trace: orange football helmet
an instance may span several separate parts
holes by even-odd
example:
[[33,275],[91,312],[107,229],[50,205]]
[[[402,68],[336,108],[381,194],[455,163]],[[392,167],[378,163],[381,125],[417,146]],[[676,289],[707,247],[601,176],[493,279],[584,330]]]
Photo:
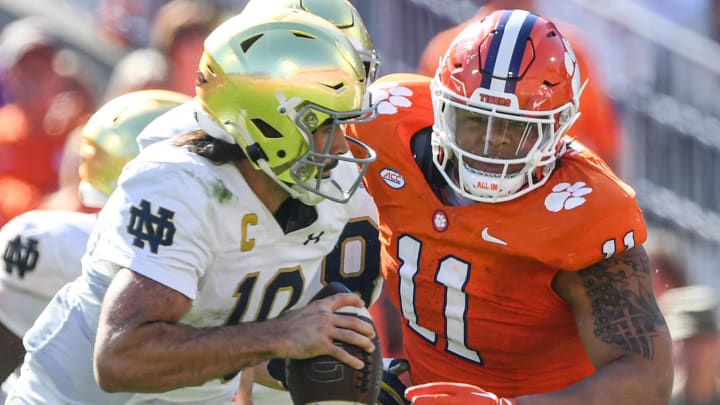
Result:
[[516,198],[544,184],[548,178],[562,149],[562,136],[578,117],[579,99],[582,89],[578,64],[572,48],[553,23],[544,18],[524,10],[498,10],[479,21],[468,25],[453,41],[442,60],[431,85],[435,120],[432,138],[434,161],[452,189],[466,199],[483,202],[501,202]]

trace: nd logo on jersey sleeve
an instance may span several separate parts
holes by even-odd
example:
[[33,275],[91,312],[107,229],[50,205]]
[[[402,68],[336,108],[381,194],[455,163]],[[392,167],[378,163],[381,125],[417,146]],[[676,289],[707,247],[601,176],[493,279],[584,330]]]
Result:
[[16,237],[8,241],[3,254],[3,260],[5,264],[5,269],[6,273],[11,275],[15,272],[20,279],[24,278],[25,273],[35,269],[39,255],[38,246],[38,240],[30,237],[26,238],[21,237],[21,235],[17,235]]
[[160,246],[168,246],[172,245],[175,232],[175,226],[173,222],[175,212],[167,209],[163,207],[159,207],[155,215],[152,211],[150,202],[143,199],[138,206],[131,207],[129,223],[126,229],[128,233],[134,237],[133,241],[133,245],[142,249],[147,245],[152,253],[157,254]]

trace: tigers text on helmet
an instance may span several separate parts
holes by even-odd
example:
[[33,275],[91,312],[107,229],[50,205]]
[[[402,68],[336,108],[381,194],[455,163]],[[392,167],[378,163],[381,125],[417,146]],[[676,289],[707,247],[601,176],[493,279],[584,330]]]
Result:
[[250,0],[246,6],[243,12],[250,12],[275,7],[281,7],[305,10],[327,20],[339,28],[356,49],[364,65],[366,78],[365,85],[369,86],[377,77],[379,71],[380,59],[373,45],[370,35],[360,14],[349,0]]
[[88,207],[101,208],[115,189],[124,165],[140,152],[135,138],[151,121],[173,108],[191,100],[190,96],[166,90],[141,90],[119,96],[106,103],[95,112],[81,130],[82,137],[80,154],[81,160],[79,171],[81,181],[79,189],[82,203]]
[[543,185],[548,179],[562,150],[562,137],[579,116],[579,97],[582,91],[578,64],[571,46],[550,21],[524,10],[497,10],[480,21],[470,24],[455,38],[442,60],[431,85],[435,119],[432,140],[434,162],[453,190],[465,198],[482,202],[500,202],[515,199]]
[[[359,186],[368,164],[375,159],[375,151],[350,137],[344,139],[359,146],[365,156],[334,155],[329,152],[334,134],[343,134],[340,125],[374,118],[373,108],[362,109],[364,90],[364,69],[357,53],[338,28],[322,18],[303,10],[280,8],[264,12],[242,13],[224,22],[208,36],[200,63],[196,91],[196,109],[199,125],[211,135],[238,144],[255,168],[263,171],[293,197],[311,205],[316,204],[325,198],[338,202],[346,202]],[[336,161],[356,163],[359,168],[356,178],[343,185],[327,174]],[[329,125],[331,130],[324,150],[315,150],[313,134],[318,128]]]

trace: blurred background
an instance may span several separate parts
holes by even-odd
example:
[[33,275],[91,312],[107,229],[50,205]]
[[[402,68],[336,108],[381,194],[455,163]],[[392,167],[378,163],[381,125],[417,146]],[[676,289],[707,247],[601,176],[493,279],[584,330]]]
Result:
[[[668,303],[684,317],[709,311],[714,319],[711,329],[693,328],[711,334],[717,347],[717,293],[720,289],[720,37],[720,0],[527,0],[523,1],[461,0],[352,0],[364,19],[382,61],[379,74],[422,71],[431,75],[438,57],[428,46],[436,35],[494,7],[518,3],[556,22],[580,57],[582,72],[591,80],[581,101],[582,118],[569,132],[599,152],[636,191],[650,228],[648,245],[658,296],[670,289],[700,285],[706,289],[701,295],[697,289],[682,290]],[[76,197],[78,129],[98,106],[121,93],[147,88],[167,88],[192,95],[203,38],[222,20],[242,10],[245,0],[0,0],[0,226],[20,213],[34,209],[82,209]],[[687,295],[702,301],[703,311],[695,311]],[[675,337],[692,335],[671,332]]]
[[[573,29],[565,34],[584,45],[591,85],[599,84],[610,100],[619,128],[611,160],[618,173],[636,189],[651,230],[650,249],[669,252],[687,272],[688,282],[707,284],[720,289],[720,132],[720,44],[720,0],[570,0],[564,1],[534,0],[534,10]],[[86,94],[77,114],[92,110],[106,99],[126,91],[147,87],[166,87],[192,94],[196,61],[202,38],[214,24],[245,7],[245,0],[170,1],[166,0],[0,0],[0,29],[27,17],[40,17],[42,28],[52,40],[53,46],[63,50],[55,60],[54,69]],[[380,74],[417,71],[424,48],[437,33],[471,18],[488,1],[468,0],[352,0],[364,18],[382,60]],[[10,63],[17,63],[17,54],[33,40],[18,32],[0,44],[0,103],[11,98],[7,77]],[[200,3],[201,7],[186,6],[160,13],[169,3]],[[0,175],[10,152],[0,150]],[[48,186],[26,205],[39,204]],[[587,113],[594,100],[590,100],[580,108]],[[0,181],[0,195],[10,194]],[[0,225],[10,218],[0,216]]]
[[[591,82],[608,96],[617,122],[617,137],[609,159],[620,175],[636,189],[651,230],[650,251],[671,255],[686,274],[685,284],[700,283],[720,289],[720,104],[720,0],[568,0],[564,1],[538,0],[532,2],[536,11],[563,25],[574,26],[566,36],[582,43]],[[0,104],[13,104],[18,81],[11,73],[12,65],[19,64],[23,52],[46,40],[57,51],[51,69],[65,80],[50,94],[49,86],[39,88],[37,75],[26,92],[37,98],[64,94],[65,107],[52,111],[53,103],[48,101],[42,113],[51,117],[33,117],[63,129],[44,128],[56,145],[70,133],[70,129],[104,101],[120,93],[146,87],[166,87],[192,94],[195,70],[203,36],[222,19],[243,9],[246,0],[191,1],[185,0],[0,0],[0,30],[30,19],[48,38],[37,39],[23,31],[6,33],[0,42]],[[486,1],[468,0],[352,0],[364,18],[382,60],[380,74],[417,71],[424,48],[437,33],[471,18]],[[42,185],[28,198],[22,184],[2,178],[7,165],[19,152],[0,146],[0,205],[12,206],[0,218],[0,225],[21,211],[44,206],[53,186]],[[58,170],[55,181],[60,182],[61,148],[57,146],[50,156]],[[169,3],[200,3],[199,7],[187,5],[162,13]],[[580,110],[591,108],[594,100],[590,99]],[[69,111],[68,100],[75,100],[74,110]],[[593,131],[600,132],[604,127],[596,125]],[[608,121],[608,133],[615,124]]]

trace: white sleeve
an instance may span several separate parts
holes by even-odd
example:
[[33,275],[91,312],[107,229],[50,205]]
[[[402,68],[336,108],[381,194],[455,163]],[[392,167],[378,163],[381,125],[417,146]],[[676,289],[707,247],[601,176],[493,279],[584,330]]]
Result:
[[135,161],[128,165],[123,172],[116,190],[100,213],[95,235],[89,247],[91,263],[97,260],[105,260],[130,269],[179,292],[194,300],[197,294],[198,281],[208,267],[214,242],[210,230],[214,223],[209,216],[209,199],[198,177],[193,176],[194,166],[180,163],[151,163]]

